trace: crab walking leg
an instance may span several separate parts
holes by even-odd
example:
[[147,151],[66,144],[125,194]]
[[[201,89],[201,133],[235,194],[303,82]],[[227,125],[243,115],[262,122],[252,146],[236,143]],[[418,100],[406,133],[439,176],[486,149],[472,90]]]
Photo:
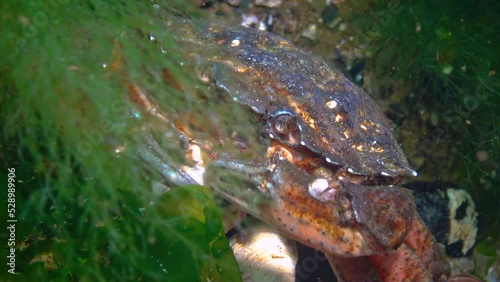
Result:
[[[414,221],[413,226],[405,241],[406,243],[402,245],[394,252],[384,254],[352,258],[327,255],[326,256],[338,280],[342,282],[359,281],[432,281],[467,282],[477,282],[482,281],[477,278],[467,275],[460,275],[447,278],[449,274],[449,266],[443,253],[434,240],[430,241],[424,238],[432,238],[428,230],[423,224],[418,216]],[[419,244],[416,248],[415,243]]]
[[183,170],[172,165],[175,163],[161,147],[158,143],[149,132],[142,135],[146,145],[140,145],[138,149],[138,153],[140,157],[143,161],[147,163],[155,170],[163,176],[166,180],[172,184],[177,185],[200,184],[196,181],[187,173]]
[[[161,147],[151,134],[148,132],[142,135],[145,144],[138,146],[138,154],[143,161],[148,164],[151,168],[159,173],[170,184],[175,186],[190,185],[203,185],[202,177],[203,178],[204,169],[200,168],[183,166],[181,167],[177,166],[174,162]],[[230,205],[223,208],[223,220],[226,233],[239,223],[240,219],[246,216],[246,213],[234,205]]]
[[[351,258],[327,256],[331,266],[340,281],[397,281],[446,281],[446,278],[449,273],[442,273],[443,269],[449,269],[448,264],[444,259],[444,261],[438,260],[431,262],[424,257],[419,256],[423,253],[414,252],[414,250],[404,243],[396,251],[383,254],[366,257]],[[431,256],[435,250],[430,249],[426,239],[420,247],[421,251],[425,252],[427,256]],[[414,220],[413,229],[423,227],[418,217]],[[433,268],[432,263],[439,263],[440,272],[430,273],[439,270]]]
[[375,268],[367,256],[357,257],[342,257],[329,255],[325,255],[331,267],[335,274],[337,281],[342,282],[356,282],[360,281],[367,282],[382,282]]
[[367,257],[352,258],[327,256],[331,266],[340,281],[437,281],[445,281],[449,274],[449,266],[444,256],[441,256],[442,252],[427,229],[422,223],[419,217],[415,217],[412,227],[405,240],[405,244],[401,245],[396,251]]
[[441,281],[450,276],[450,267],[443,251],[438,245],[431,233],[419,217],[417,216],[413,222],[410,230],[405,239],[405,243],[420,259],[432,276],[435,281]]
[[369,259],[377,270],[378,274],[382,281],[413,281],[417,282],[434,281],[446,281],[446,276],[443,280],[433,280],[431,274],[427,270],[424,264],[420,259],[407,245],[403,244],[396,251],[389,253],[378,255],[373,255],[369,257]]
[[469,275],[461,275],[449,277],[450,273],[450,267],[443,251],[438,245],[431,233],[418,216],[416,216],[402,246],[396,250],[396,252],[380,255],[373,255],[369,257],[383,281],[401,281],[406,279],[409,281],[444,281],[477,282],[481,280]]

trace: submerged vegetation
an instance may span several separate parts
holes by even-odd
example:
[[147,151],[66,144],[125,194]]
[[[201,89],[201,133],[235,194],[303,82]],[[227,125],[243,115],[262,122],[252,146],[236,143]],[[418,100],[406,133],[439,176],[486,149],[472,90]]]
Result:
[[[164,27],[164,20],[174,13],[196,18],[210,14],[182,1],[124,2],[52,0],[43,4],[39,1],[5,1],[1,10],[0,71],[1,169],[14,168],[16,177],[15,206],[16,277],[4,271],[0,275],[0,281],[25,280],[42,277],[48,280],[167,280],[171,281],[204,279],[235,281],[239,279],[239,271],[224,234],[220,212],[208,192],[198,186],[187,186],[160,197],[154,189],[162,178],[144,168],[137,154],[137,147],[143,144],[139,133],[146,122],[155,124],[155,120],[139,110],[129,98],[131,82],[154,94],[158,104],[169,109],[170,119],[194,122],[195,126],[223,131],[234,117],[244,118],[238,108],[223,107],[210,100],[207,90],[193,75],[194,66],[187,59],[190,51],[178,45]],[[455,181],[474,195],[481,217],[481,250],[498,243],[500,187],[500,98],[498,38],[499,10],[495,1],[483,1],[476,5],[467,2],[425,1],[404,3],[359,1],[359,4],[341,4],[338,10],[318,5],[294,15],[323,17],[323,28],[347,38],[352,35],[343,48],[361,51],[368,60],[367,68],[375,77],[376,96],[383,99],[399,128],[405,151],[423,177]],[[174,158],[182,158],[181,145],[173,139],[165,141],[165,147]],[[299,18],[295,34],[315,19]],[[0,214],[3,224],[9,216],[5,199]],[[209,111],[221,112],[220,119],[210,118]],[[296,39],[291,30],[284,27],[282,33]],[[1,200],[7,198],[7,189],[0,189]],[[0,173],[1,183],[7,183],[7,173]],[[1,265],[7,265],[9,259],[3,255],[0,260]],[[2,248],[7,244],[7,236],[1,236]],[[213,13],[221,21],[221,13]]]
[[[143,280],[194,281],[198,279],[216,281],[239,281],[240,273],[224,233],[220,210],[215,206],[211,194],[201,187],[187,186],[159,197],[153,188],[161,178],[145,170],[135,149],[141,142],[139,133],[148,116],[139,115],[129,98],[131,82],[165,97],[158,102],[172,110],[171,115],[179,119],[187,119],[187,112],[202,112],[207,106],[192,101],[199,85],[181,64],[185,59],[162,24],[168,12],[148,2],[110,3],[103,1],[50,1],[46,3],[31,1],[9,1],[2,6],[0,79],[2,92],[0,97],[2,126],[1,163],[3,172],[10,168],[15,170],[15,192],[8,196],[15,199],[15,208],[7,213],[7,189],[2,189],[3,206],[0,213],[4,225],[8,218],[15,219],[15,264],[3,253],[0,262],[4,267],[0,275],[2,281],[43,279],[48,280],[93,280],[102,281]],[[167,67],[175,79],[184,85],[185,93],[163,82],[160,67]],[[2,236],[2,249],[6,250],[7,237]],[[173,144],[171,150],[181,152],[179,145]],[[2,183],[7,183],[6,174],[2,173]],[[5,265],[17,274],[7,273]]]

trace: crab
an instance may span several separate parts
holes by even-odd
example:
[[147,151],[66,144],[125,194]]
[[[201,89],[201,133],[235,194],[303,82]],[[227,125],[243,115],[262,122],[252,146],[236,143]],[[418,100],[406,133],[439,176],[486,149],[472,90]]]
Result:
[[[392,134],[389,122],[369,95],[319,58],[295,48],[289,41],[270,33],[249,28],[232,29],[217,25],[210,25],[204,33],[196,34],[191,30],[191,40],[180,39],[182,43],[206,47],[208,55],[201,52],[195,58],[201,58],[205,71],[203,77],[234,102],[243,105],[259,118],[260,128],[254,133],[261,136],[263,151],[258,159],[213,158],[206,166],[196,153],[191,166],[173,162],[149,133],[144,138],[147,145],[141,153],[142,158],[163,174],[169,183],[176,185],[192,183],[207,186],[233,204],[275,228],[287,237],[325,253],[339,281],[446,281],[450,275],[450,269],[444,254],[416,212],[410,190],[397,186],[406,177],[416,176]],[[142,105],[152,105],[147,95],[135,90],[135,101]],[[199,149],[200,141],[184,138],[191,148]],[[473,277],[461,276],[450,279],[466,279],[460,281],[476,281]],[[169,22],[167,28],[185,28]],[[187,136],[182,128],[175,128],[180,135]],[[167,118],[155,110],[156,115],[168,122]]]

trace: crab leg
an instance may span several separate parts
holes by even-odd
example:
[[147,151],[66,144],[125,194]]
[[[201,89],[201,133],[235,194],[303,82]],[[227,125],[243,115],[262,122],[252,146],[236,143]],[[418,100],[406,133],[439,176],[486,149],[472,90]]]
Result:
[[177,185],[200,184],[193,179],[190,175],[183,170],[171,165],[174,163],[164,150],[160,146],[150,133],[143,134],[143,138],[146,144],[145,146],[143,145],[139,146],[138,151],[140,158],[151,166],[155,170],[159,173],[170,183]]
[[445,281],[449,275],[449,266],[432,236],[427,229],[422,223],[420,218],[416,216],[412,224],[412,227],[403,244],[398,249],[393,252],[368,256],[351,258],[345,257],[340,257],[328,255],[326,256],[339,281]]
[[335,274],[337,281],[342,282],[355,282],[359,281],[372,282],[380,282],[382,281],[379,276],[376,269],[371,262],[367,256],[357,257],[342,257],[329,255],[325,255],[331,267]]
[[369,259],[377,270],[378,274],[382,281],[447,281],[445,280],[433,280],[431,274],[417,255],[405,244],[403,244],[394,252],[378,255],[373,255],[369,257]]
[[433,236],[418,215],[413,222],[411,229],[405,239],[405,243],[419,258],[425,266],[427,270],[431,273],[434,280],[437,281],[441,281],[450,275],[450,267],[443,251],[438,245]]

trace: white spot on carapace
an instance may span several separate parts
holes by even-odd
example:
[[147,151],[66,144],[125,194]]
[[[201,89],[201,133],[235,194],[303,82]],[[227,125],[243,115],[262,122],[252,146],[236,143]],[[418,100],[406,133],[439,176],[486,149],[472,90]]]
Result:
[[231,45],[232,47],[236,47],[240,45],[240,40],[236,39],[234,39],[233,41],[232,39]]
[[354,173],[354,170],[352,168],[348,168],[347,171],[352,174]]
[[342,116],[339,114],[338,113],[335,117],[335,120],[337,123],[342,121]]
[[237,65],[239,66],[235,66],[234,70],[238,73],[247,73],[249,69],[248,67],[241,65]]
[[316,121],[309,116],[305,114],[302,114],[302,117],[305,121],[312,129],[316,129],[315,122]]
[[305,146],[305,142],[304,141],[300,141],[300,144],[303,146]]
[[326,159],[325,159],[328,163],[332,163],[332,160],[330,158],[326,157]]
[[386,172],[381,172],[381,175],[384,176],[392,176]]
[[372,147],[374,146],[370,147],[369,153],[370,152],[383,153],[384,151],[384,149],[379,147]]
[[331,100],[327,102],[326,105],[327,107],[331,109],[335,108],[338,104],[336,101],[332,100]]

